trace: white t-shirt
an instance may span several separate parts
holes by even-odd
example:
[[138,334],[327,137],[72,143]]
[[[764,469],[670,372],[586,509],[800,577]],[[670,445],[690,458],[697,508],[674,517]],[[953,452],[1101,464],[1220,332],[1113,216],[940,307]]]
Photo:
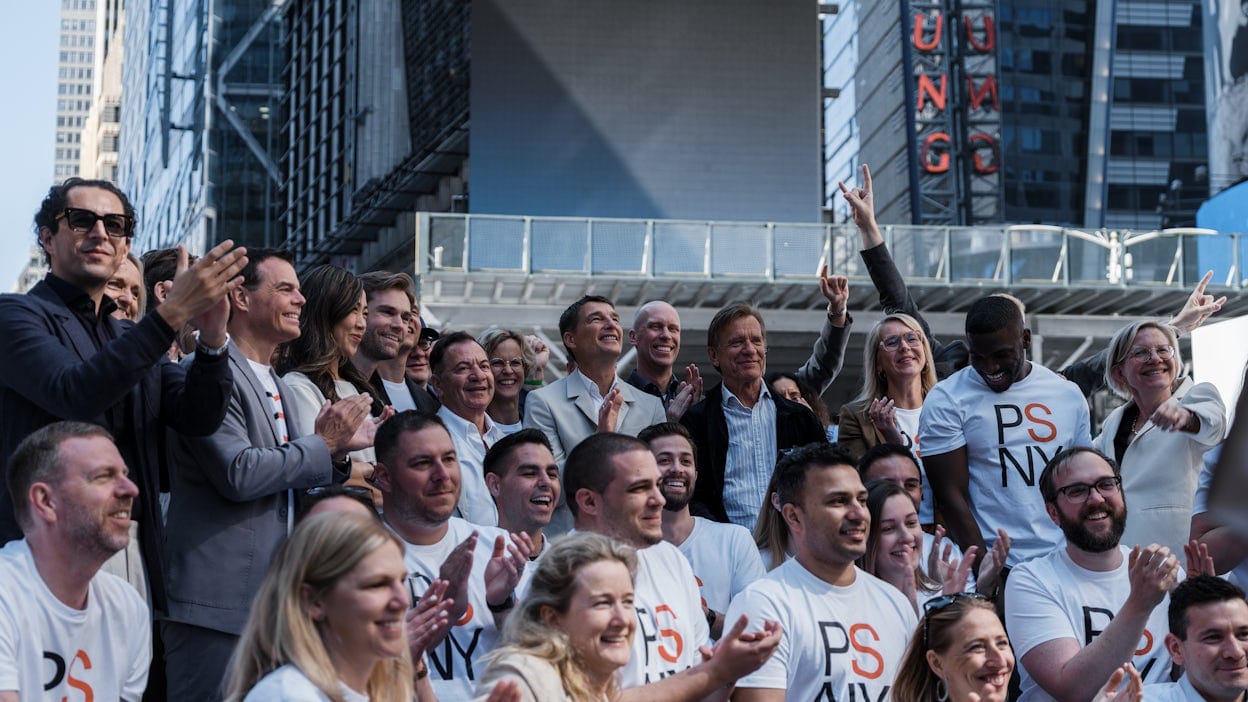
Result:
[[[486,600],[484,573],[493,552],[494,542],[498,535],[508,536],[504,530],[472,524],[453,516],[448,523],[448,530],[444,538],[435,544],[425,546],[406,544],[404,558],[408,574],[408,583],[413,605],[438,575],[441,565],[455,548],[475,531],[479,532],[468,587],[468,607],[462,619],[456,622],[444,640],[426,655],[430,681],[438,699],[444,701],[469,700],[483,667],[482,658],[497,646],[499,634]],[[526,567],[526,574],[533,570]]]
[[[1193,515],[1202,514],[1209,510],[1209,492],[1213,475],[1213,470],[1217,463],[1221,453],[1221,445],[1205,453],[1204,464],[1198,478],[1197,489],[1194,496],[1193,505]],[[1227,575],[1227,579],[1242,587],[1248,584],[1248,559],[1233,567]]]
[[416,410],[417,407],[410,391],[405,382],[394,382],[383,379],[382,380],[383,389],[387,396],[396,413],[411,410]]
[[921,482],[923,487],[923,495],[918,512],[920,524],[931,524],[934,520],[934,502],[930,486],[923,468],[920,446],[918,440],[922,408],[911,409],[895,408],[895,418],[903,440],[904,446],[910,450],[919,465]]
[[80,611],[67,606],[52,594],[37,570],[26,540],[10,542],[0,550],[0,691],[17,691],[22,702],[68,699],[141,700],[146,684],[151,657],[151,625],[147,606],[137,592],[125,581],[108,573],[98,572],[89,585],[86,608]]
[[758,631],[766,620],[778,621],[784,630],[777,651],[759,670],[738,680],[737,688],[786,689],[785,700],[887,700],[909,640],[918,625],[913,606],[898,589],[855,567],[855,583],[845,587],[831,585],[808,570],[794,557],[748,587],[729,607],[728,621],[735,621],[743,614],[750,616],[750,631]]
[[[1073,639],[1085,647],[1107,627],[1126,601],[1130,591],[1128,564],[1130,549],[1120,546],[1123,558],[1121,566],[1113,571],[1099,572],[1088,570],[1074,564],[1063,545],[1046,556],[1033,559],[1012,570],[1006,585],[1006,623],[1021,675],[1021,701],[1053,700],[1031,677],[1023,664],[1024,655],[1045,642],[1061,639]],[[1167,613],[1170,599],[1166,596],[1153,610],[1132,661],[1146,683],[1168,682],[1171,660],[1163,642],[1168,629]]]
[[[718,522],[694,516],[694,526],[688,537],[678,548],[688,560],[700,589],[701,600],[712,610],[721,614],[725,612],[732,598],[766,573],[758,550],[750,533],[743,526]],[[733,623],[725,622],[729,628]]]
[[[294,665],[288,664],[278,668],[262,678],[246,695],[243,702],[330,702],[330,698],[322,692]],[[344,702],[369,702],[369,695],[354,691],[339,680],[339,686]]]
[[665,541],[637,551],[638,565],[634,586],[634,603],[638,624],[633,639],[633,652],[629,662],[621,671],[620,684],[622,688],[635,687],[674,675],[702,661],[698,649],[709,641],[709,628],[702,609],[696,581],[689,563],[676,547]]
[[971,509],[988,548],[994,544],[997,528],[1004,528],[1013,542],[1006,563],[1011,567],[1048,552],[1063,539],[1060,531],[1047,515],[1037,482],[1046,462],[1064,448],[1091,445],[1087,402],[1076,385],[1034,362],[1028,375],[1002,393],[992,392],[972,366],[962,369],[936,385],[924,400],[919,434],[924,455],[941,455],[965,446],[967,450]]
[[1188,676],[1184,674],[1177,682],[1169,682],[1147,685],[1143,689],[1144,699],[1150,702],[1206,702],[1205,698],[1193,687]]
[[[307,436],[315,433],[315,421],[326,399],[310,378],[301,372],[293,371],[281,377],[291,394],[290,398],[283,397],[283,403],[287,406],[294,406],[296,414],[294,424],[299,436]],[[335,388],[340,400],[360,394],[358,390],[348,381],[340,379],[334,382]],[[375,464],[376,460],[374,448],[369,447],[348,453],[352,460]]]

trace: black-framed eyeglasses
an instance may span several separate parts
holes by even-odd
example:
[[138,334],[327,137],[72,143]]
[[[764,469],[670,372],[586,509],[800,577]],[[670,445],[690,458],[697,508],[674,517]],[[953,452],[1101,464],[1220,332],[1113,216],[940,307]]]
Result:
[[1057,493],[1063,496],[1072,504],[1081,504],[1087,501],[1093,489],[1100,493],[1102,497],[1109,497],[1119,492],[1121,485],[1121,478],[1117,476],[1109,476],[1101,479],[1092,484],[1082,483],[1076,483],[1057,488]]
[[131,237],[135,222],[134,218],[123,214],[109,214],[101,215],[89,210],[77,208],[66,208],[54,216],[53,220],[64,219],[72,231],[79,234],[83,234],[92,230],[97,221],[102,221],[106,232],[110,237],[123,238]]
[[920,335],[916,332],[911,331],[902,334],[890,336],[880,341],[880,345],[886,350],[892,352],[899,350],[903,342],[910,348],[919,348],[922,344]]
[[416,347],[422,350],[429,350],[432,346],[434,342],[434,339],[427,337],[420,337],[416,343]]
[[925,648],[930,647],[930,627],[931,615],[940,611],[960,600],[977,600],[991,603],[991,599],[979,593],[973,592],[959,592],[934,598],[924,603],[923,628],[923,641]]

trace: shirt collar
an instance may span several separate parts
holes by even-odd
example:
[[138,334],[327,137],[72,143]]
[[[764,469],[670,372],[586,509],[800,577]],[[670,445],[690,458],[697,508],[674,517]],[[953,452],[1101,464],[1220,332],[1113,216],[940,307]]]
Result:
[[[723,395],[720,406],[727,407],[733,406],[740,407],[744,408],[744,404],[730,391],[726,385],[721,385]],[[758,402],[762,402],[764,398],[772,400],[768,384],[764,381],[762,385]]]
[[[570,377],[580,383],[584,391],[588,392],[593,399],[601,400],[605,397],[600,391],[596,383],[580,372],[579,368],[573,371]],[[619,383],[618,375],[612,378],[612,383],[608,391],[617,387]]]
[[[444,405],[439,408],[437,414],[447,426],[448,431],[453,435],[457,434],[468,439],[479,440],[483,435],[472,422],[456,414]],[[484,417],[484,436],[489,437],[497,430],[487,413]]]
[[116,304],[107,295],[103,295],[98,315],[94,302],[87,292],[49,272],[45,277],[45,281],[65,304],[70,309],[76,313],[95,316],[102,318],[107,316],[116,309]]

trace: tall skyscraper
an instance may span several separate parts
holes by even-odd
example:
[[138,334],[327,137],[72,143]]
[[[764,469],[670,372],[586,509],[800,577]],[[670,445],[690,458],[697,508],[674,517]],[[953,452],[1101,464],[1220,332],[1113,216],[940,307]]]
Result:
[[244,245],[280,245],[285,231],[279,219],[281,133],[276,126],[281,90],[280,75],[285,58],[281,45],[280,5],[242,0],[132,0],[127,4],[124,30],[126,54],[122,71],[121,142],[117,180],[136,203],[140,248],[168,247],[181,243],[198,253],[227,238]]
[[[908,0],[900,4],[858,2],[855,114],[848,118],[827,110],[825,131],[836,134],[850,118],[862,126],[859,156],[878,172],[876,201],[881,221],[895,224],[996,221],[1090,227],[1147,229],[1194,224],[1195,208],[1210,194],[1201,3],[1197,0],[988,0],[984,1]],[[994,161],[1001,175],[1001,202],[995,217],[980,219],[965,201],[976,198],[977,159]],[[995,98],[1000,133],[992,147],[978,137],[975,113]],[[989,42],[995,42],[996,71],[969,66],[959,57],[983,53]],[[940,216],[938,205],[946,203],[967,216]],[[962,169],[972,178],[939,179],[948,170]],[[844,218],[844,205],[835,206],[837,220]]]
[[78,174],[81,143],[81,131],[92,103],[95,62],[97,14],[97,0],[61,0],[56,121],[56,139],[53,174],[56,182]]
[[120,114],[121,108],[124,14],[122,0],[98,0],[96,18],[96,33],[93,89],[93,99],[80,133],[79,175],[86,178],[116,180],[120,132]]

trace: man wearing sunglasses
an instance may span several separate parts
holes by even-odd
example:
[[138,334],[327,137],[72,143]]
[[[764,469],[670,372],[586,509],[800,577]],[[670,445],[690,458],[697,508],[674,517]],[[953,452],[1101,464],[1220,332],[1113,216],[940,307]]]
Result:
[[300,336],[299,320],[304,302],[290,252],[272,249],[252,249],[242,273],[243,283],[230,292],[228,362],[233,378],[227,414],[219,429],[207,437],[179,437],[172,479],[172,500],[168,516],[169,610],[161,629],[165,645],[169,700],[219,700],[226,667],[268,565],[294,524],[296,495],[305,489],[345,482],[351,475],[348,451],[372,445],[368,396],[359,394],[320,408],[312,434],[299,436],[295,404],[288,401],[288,390],[269,365],[277,347]]
[[1021,700],[1090,700],[1114,669],[1132,661],[1145,683],[1169,682],[1171,658],[1162,642],[1167,630],[1168,593],[1184,575],[1176,558],[1167,548],[1154,544],[1132,548],[1118,544],[1126,526],[1127,510],[1118,468],[1110,458],[1090,447],[1074,447],[1057,454],[1043,470],[1039,482],[1048,515],[1065,536],[1065,543],[1047,555],[1030,560],[1015,568],[1006,584],[1006,624],[1021,667]]
[[[166,610],[161,544],[165,541],[158,498],[160,466],[164,459],[157,436],[168,428],[187,435],[210,435],[221,423],[228,399],[230,372],[224,357],[228,308],[224,298],[246,261],[245,250],[224,241],[192,266],[181,265],[165,303],[136,324],[111,318],[114,305],[103,293],[108,282],[128,253],[135,225],[134,210],[125,195],[112,183],[73,178],[51,188],[34,218],[37,239],[49,261],[50,273],[26,295],[0,295],[0,415],[5,419],[0,434],[0,466],[6,462],[20,440],[38,428],[63,419],[88,420],[108,428],[140,489],[134,508],[153,607],[159,615]],[[186,368],[169,362],[165,355],[178,329],[190,321],[200,330],[198,358]],[[14,518],[12,496],[0,486],[0,542],[22,537]]]

